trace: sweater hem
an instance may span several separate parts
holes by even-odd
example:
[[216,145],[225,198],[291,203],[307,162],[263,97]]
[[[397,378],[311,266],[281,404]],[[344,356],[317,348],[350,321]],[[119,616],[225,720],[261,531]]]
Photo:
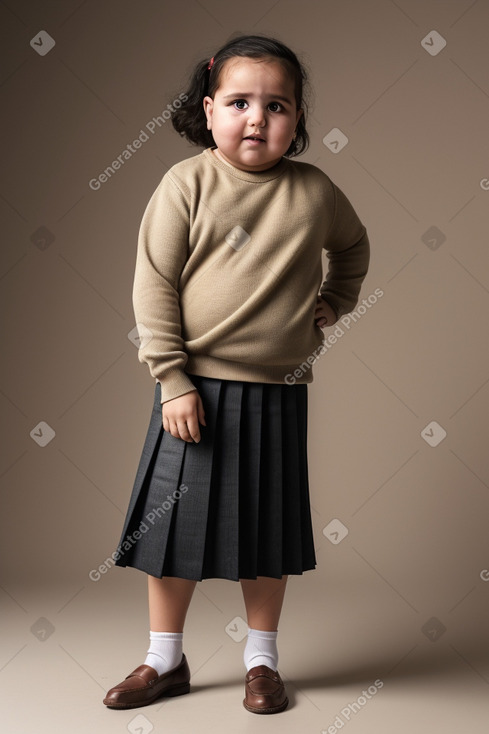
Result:
[[231,362],[214,357],[200,355],[194,358],[190,356],[185,367],[185,372],[191,375],[193,374],[205,377],[235,381],[272,383],[289,385],[296,384],[306,384],[313,381],[312,367],[305,371],[301,368],[300,364],[278,365],[266,365],[262,366]]

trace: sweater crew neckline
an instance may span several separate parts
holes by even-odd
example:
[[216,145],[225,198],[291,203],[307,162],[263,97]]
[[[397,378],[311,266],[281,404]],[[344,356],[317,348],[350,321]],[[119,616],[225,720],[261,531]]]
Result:
[[202,154],[213,165],[234,177],[242,180],[254,183],[263,183],[277,178],[283,174],[289,161],[283,156],[280,161],[268,169],[261,171],[245,171],[223,162],[212,152],[218,146],[213,146],[205,149]]

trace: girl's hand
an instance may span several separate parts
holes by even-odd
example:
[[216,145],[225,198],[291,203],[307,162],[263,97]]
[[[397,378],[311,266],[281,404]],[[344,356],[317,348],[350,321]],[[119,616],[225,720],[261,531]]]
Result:
[[201,398],[196,389],[161,404],[162,406],[162,416],[163,428],[173,436],[188,442],[200,442],[201,437],[200,433],[199,422],[205,426],[205,414]]
[[337,320],[336,312],[333,309],[321,296],[317,296],[316,306],[314,315],[315,319],[315,322],[320,328],[329,327],[335,324]]

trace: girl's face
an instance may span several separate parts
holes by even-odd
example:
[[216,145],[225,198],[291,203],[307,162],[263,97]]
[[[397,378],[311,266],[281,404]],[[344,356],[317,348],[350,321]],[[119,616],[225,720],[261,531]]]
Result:
[[[207,128],[211,130],[221,158],[226,162],[239,169],[249,171],[262,171],[277,164],[290,146],[297,123],[303,113],[302,109],[296,110],[293,80],[280,63],[274,60],[266,60],[238,57],[226,62],[221,71],[220,83],[213,99],[207,95],[203,101],[207,122]],[[247,138],[252,135],[260,137],[262,141],[251,141]]]

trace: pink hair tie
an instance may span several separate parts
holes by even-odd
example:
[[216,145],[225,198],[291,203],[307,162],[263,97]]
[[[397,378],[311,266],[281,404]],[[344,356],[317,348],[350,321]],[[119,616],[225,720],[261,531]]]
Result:
[[208,65],[207,69],[210,70],[212,67],[214,63],[214,57],[212,57]]

